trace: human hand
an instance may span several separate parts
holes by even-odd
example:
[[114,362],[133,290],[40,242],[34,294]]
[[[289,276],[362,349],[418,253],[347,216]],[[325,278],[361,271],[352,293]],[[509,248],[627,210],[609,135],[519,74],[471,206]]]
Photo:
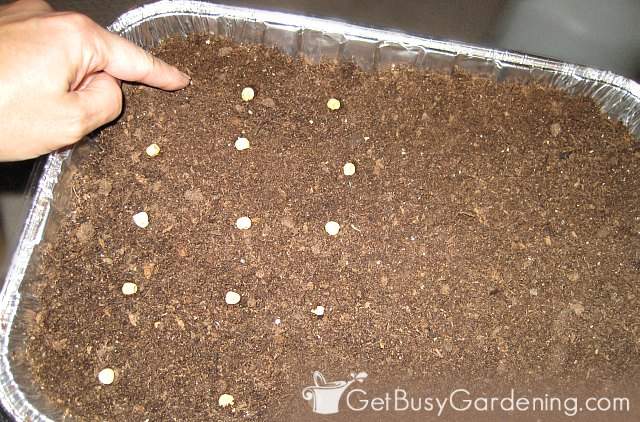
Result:
[[45,154],[76,142],[90,132],[115,119],[122,111],[122,95],[120,80],[138,82],[166,90],[177,90],[185,87],[189,82],[188,76],[120,37],[109,32],[85,16],[76,13],[54,12],[48,4],[41,0],[22,0],[0,8],[0,161],[22,160]]

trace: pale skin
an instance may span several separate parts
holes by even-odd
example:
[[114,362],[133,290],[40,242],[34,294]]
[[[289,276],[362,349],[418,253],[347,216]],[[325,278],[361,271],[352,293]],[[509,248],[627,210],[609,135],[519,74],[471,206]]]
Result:
[[89,133],[118,117],[122,110],[121,81],[137,82],[168,91],[180,90],[189,84],[189,77],[174,67],[169,65],[122,38],[109,32],[85,16],[76,13],[56,12],[45,2],[40,0],[21,0],[0,8],[0,161],[12,161],[33,158],[73,144]]

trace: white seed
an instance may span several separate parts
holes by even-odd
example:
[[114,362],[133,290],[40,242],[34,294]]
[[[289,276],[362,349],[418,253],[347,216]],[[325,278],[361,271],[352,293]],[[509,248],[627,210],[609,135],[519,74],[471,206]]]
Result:
[[245,150],[250,148],[250,143],[248,139],[243,137],[239,137],[235,142],[235,148],[240,151]]
[[340,230],[340,225],[336,222],[334,221],[330,221],[325,224],[325,229],[328,234],[332,236],[334,236],[338,234]]
[[218,402],[219,406],[223,408],[234,404],[234,398],[232,395],[228,394],[225,393],[220,396]]
[[347,162],[343,167],[343,172],[345,176],[351,176],[355,174],[356,168],[354,164],[350,162]]
[[109,368],[104,368],[99,372],[98,377],[99,382],[104,385],[108,385],[113,383],[115,379],[115,373],[113,369]]
[[251,219],[248,217],[245,216],[238,218],[236,222],[236,227],[241,230],[246,230],[250,228],[252,224]]
[[325,311],[325,310],[324,306],[319,305],[310,311],[313,313],[313,314],[320,317],[324,315]]
[[148,156],[150,157],[154,157],[160,154],[160,148],[156,143],[152,143],[147,147],[145,151]]
[[241,93],[241,97],[243,101],[247,102],[252,100],[254,98],[255,94],[253,88],[249,87],[244,87]]
[[147,213],[143,211],[138,213],[133,216],[133,220],[136,225],[141,228],[145,228],[148,227],[149,223],[149,217]]
[[334,111],[340,109],[341,105],[340,101],[338,99],[332,98],[327,101],[327,106],[330,110]]
[[281,320],[280,318],[276,318],[274,321],[275,326],[276,325],[280,325],[281,324]]
[[241,295],[236,292],[232,291],[228,291],[225,296],[225,300],[226,304],[230,305],[234,305],[239,303],[241,299]]
[[125,282],[122,286],[122,293],[125,295],[132,295],[136,293],[138,289],[138,287],[135,283],[129,282]]

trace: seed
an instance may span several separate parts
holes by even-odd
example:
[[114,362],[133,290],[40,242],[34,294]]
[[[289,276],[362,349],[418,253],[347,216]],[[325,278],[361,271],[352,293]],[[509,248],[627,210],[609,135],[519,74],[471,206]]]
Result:
[[252,100],[254,98],[255,94],[253,88],[249,87],[244,87],[241,93],[241,97],[243,101],[247,102]]
[[109,368],[104,368],[99,372],[98,377],[99,382],[104,385],[108,385],[113,383],[115,378],[115,373],[113,369]]
[[241,230],[246,230],[250,228],[252,224],[251,219],[248,217],[245,216],[238,218],[236,222],[236,227]]
[[351,176],[355,174],[356,168],[354,164],[350,162],[347,162],[343,167],[343,172],[345,176]]
[[310,311],[310,312],[319,317],[323,316],[325,312],[325,310],[324,306],[319,305]]
[[137,285],[135,283],[129,282],[125,282],[122,286],[122,293],[125,295],[132,295],[136,293],[138,289]]
[[235,148],[240,151],[245,150],[250,148],[250,143],[248,139],[243,137],[239,137],[235,142]]
[[336,222],[334,221],[330,221],[325,224],[325,229],[328,234],[332,236],[334,236],[338,234],[340,230],[340,225]]
[[141,228],[145,228],[148,227],[149,223],[149,217],[147,213],[143,211],[138,213],[133,216],[133,220],[136,225]]
[[340,109],[341,105],[341,103],[338,99],[332,98],[327,101],[327,106],[330,110],[334,111]]
[[585,307],[580,303],[571,303],[569,306],[570,309],[573,310],[576,315],[579,316],[585,311]]
[[232,395],[228,394],[225,393],[220,396],[218,402],[219,406],[223,408],[234,404],[234,398]]
[[230,305],[234,305],[239,303],[241,299],[241,295],[233,291],[228,291],[225,296],[225,300],[226,304]]
[[150,157],[154,157],[160,154],[160,148],[156,143],[152,143],[147,147],[145,151],[148,156]]

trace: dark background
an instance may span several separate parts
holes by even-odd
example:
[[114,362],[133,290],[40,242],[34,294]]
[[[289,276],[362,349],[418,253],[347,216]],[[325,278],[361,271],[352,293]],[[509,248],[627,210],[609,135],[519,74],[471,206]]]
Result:
[[[328,17],[366,26],[394,29],[413,34],[460,41],[496,48],[514,50],[607,69],[640,81],[640,0],[380,0],[219,0],[217,3],[290,12],[312,16]],[[29,198],[25,193],[35,161],[0,164],[0,277],[21,229]],[[50,0],[51,5],[60,10],[74,10],[87,14],[99,23],[106,26],[125,11],[151,1],[133,0]],[[6,0],[0,0],[0,4],[10,3]]]

